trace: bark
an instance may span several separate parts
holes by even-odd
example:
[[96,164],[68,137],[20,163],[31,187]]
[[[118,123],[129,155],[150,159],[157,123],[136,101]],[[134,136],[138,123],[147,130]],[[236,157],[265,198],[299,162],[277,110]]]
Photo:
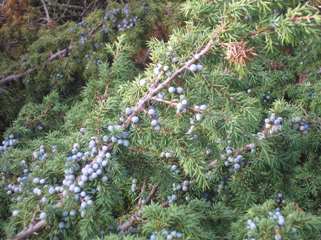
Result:
[[23,240],[28,238],[36,232],[40,231],[42,229],[46,226],[46,222],[45,220],[41,220],[31,225],[26,229],[22,231],[13,238],[11,239],[14,240]]

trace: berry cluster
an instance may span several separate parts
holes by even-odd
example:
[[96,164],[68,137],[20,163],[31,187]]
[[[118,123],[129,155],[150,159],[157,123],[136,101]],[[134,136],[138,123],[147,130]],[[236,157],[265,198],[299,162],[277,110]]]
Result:
[[176,112],[177,114],[181,113],[186,112],[189,104],[187,99],[186,99],[184,95],[180,95],[180,99],[176,106]]
[[[282,229],[285,225],[285,218],[282,213],[280,208],[276,208],[273,212],[268,212],[268,219],[272,220],[276,224],[274,233],[275,231],[274,239],[277,240],[281,240],[283,239],[280,233],[281,233],[281,227]],[[254,237],[256,233],[259,229],[257,226],[257,222],[259,222],[263,219],[256,217],[253,219],[249,219],[246,221],[247,235],[248,238],[245,239],[250,240],[255,240],[256,238]]]
[[[244,156],[240,153],[246,152],[255,153],[256,149],[256,145],[253,143],[251,143],[246,145],[244,149],[234,150],[233,147],[229,146],[226,147],[223,154],[221,154],[221,158],[224,162],[224,166],[228,169],[228,173],[222,176],[222,178],[218,184],[217,187],[217,191],[218,193],[222,191],[227,183],[228,179],[236,173],[243,167],[250,163],[244,158]],[[229,140],[228,143],[230,143]]]
[[192,64],[187,68],[192,72],[198,72],[203,70],[203,65],[202,65],[198,63],[199,64]]
[[278,226],[280,227],[284,226],[285,222],[285,219],[281,212],[280,208],[276,208],[274,212],[269,212],[269,217],[274,220],[275,220]]
[[256,232],[258,229],[256,221],[259,219],[249,219],[246,221],[247,237],[245,240],[256,240],[255,236],[254,238]]
[[45,128],[44,124],[40,122],[40,124],[39,122],[36,126],[36,130],[41,131]]
[[265,125],[264,126],[263,130],[257,134],[259,139],[263,139],[280,131],[281,131],[283,122],[283,118],[281,117],[277,117],[273,112],[269,117],[264,120]]
[[299,131],[303,134],[307,134],[310,128],[310,124],[306,121],[303,119],[299,117],[295,117],[297,118],[293,118],[292,121],[293,128]]
[[278,193],[275,199],[275,203],[279,206],[282,207],[280,206],[284,205],[285,201],[282,193]]
[[48,191],[49,195],[52,195],[56,193],[62,193],[63,191],[64,190],[62,186],[57,186],[59,185],[54,186],[50,185],[48,187]]
[[276,208],[274,212],[269,212],[269,218],[276,222],[277,225],[275,227],[275,234],[274,239],[277,240],[281,240],[283,239],[280,233],[280,228],[284,227],[285,223],[285,218],[282,214],[280,208]]
[[58,80],[62,81],[64,78],[65,77],[63,73],[62,72],[58,72],[58,73],[53,74],[52,73],[51,78],[60,81]]
[[177,199],[177,195],[176,194],[172,194],[172,195],[167,196],[167,201],[169,205],[170,203],[170,205],[174,203],[174,201],[175,203]]
[[[167,203],[170,205],[177,201],[178,196],[180,193],[180,192],[184,194],[185,193],[188,191],[192,183],[192,182],[188,180],[185,180],[181,183],[173,183],[172,185],[172,189],[174,193],[168,196],[167,197]],[[187,196],[185,198],[187,201],[189,197]]]
[[137,16],[130,17],[126,16],[126,18],[120,21],[121,22],[117,25],[118,31],[124,31],[128,29],[133,28],[135,26],[136,26],[138,18]]
[[46,160],[48,156],[46,152],[45,146],[43,145],[42,144],[39,148],[39,150],[35,150],[32,155],[34,160],[35,159],[42,161]]
[[72,210],[70,211],[64,210],[62,213],[62,220],[58,223],[58,227],[62,232],[62,230],[70,228],[70,220],[74,218],[77,214],[76,210]]
[[56,145],[52,145],[51,148],[51,150],[53,154],[57,153],[57,146]]
[[128,4],[125,4],[123,8],[124,9],[116,8],[105,12],[104,19],[106,21],[110,20],[112,22],[113,26],[117,28],[118,31],[124,31],[131,28],[135,27],[137,23],[138,17],[136,16],[131,16],[130,14],[130,10]]
[[158,99],[162,100],[165,99],[165,93],[161,92],[160,91],[157,95],[157,99]]
[[[109,20],[112,28],[117,31],[124,31],[131,28],[135,27],[137,25],[138,17],[136,16],[131,16],[128,4],[125,4],[123,8],[117,8],[106,11],[103,17],[102,22],[103,23],[100,32],[105,34],[111,31],[108,26]],[[91,36],[91,31],[86,30],[91,26],[84,20],[78,23],[77,22],[77,27],[73,27],[69,29],[69,32],[73,33],[77,32],[77,28],[81,28],[79,36],[79,45],[84,46]],[[96,42],[93,47],[95,51],[103,46]],[[54,79],[61,80],[63,75],[59,74],[61,75],[53,76]]]
[[83,45],[87,42],[88,38],[86,34],[85,33],[81,33],[80,35],[79,44],[82,45]]
[[[85,211],[89,206],[93,205],[93,200],[91,195],[99,190],[94,189],[90,192],[86,192],[84,188],[87,182],[94,181],[99,178],[104,182],[105,182],[109,179],[104,173],[112,154],[108,150],[108,146],[97,147],[97,137],[92,137],[88,144],[88,151],[84,152],[80,150],[80,145],[77,143],[73,144],[72,150],[66,159],[65,166],[65,173],[62,185],[50,186],[45,185],[48,189],[49,195],[58,194],[62,194],[63,197],[72,196],[80,205],[80,214],[83,218],[85,215]],[[36,184],[44,184],[46,180],[35,178],[32,181]],[[37,196],[41,196],[42,190],[37,187],[33,191]],[[59,223],[59,228],[64,229],[67,225],[65,220]],[[38,218],[44,220],[46,216],[45,212],[41,212]],[[74,209],[70,211],[69,215],[73,217],[78,213]],[[91,157],[95,159],[89,163],[82,166],[82,163],[91,159]],[[42,203],[46,203],[47,199],[44,197],[39,201]],[[77,172],[81,172],[80,176],[76,177]],[[68,214],[65,214],[64,218],[66,218]]]
[[138,124],[140,119],[139,118],[138,116],[133,116],[131,120],[132,123],[134,124]]
[[[231,146],[229,146],[225,148],[225,154],[222,154],[221,157],[224,161],[224,165],[229,168],[229,170],[233,173],[237,172],[238,171],[244,166],[248,163],[247,162],[241,154],[237,154],[236,156],[233,156],[234,150]],[[255,144],[248,144],[247,146],[247,150],[249,150],[252,152],[256,151],[255,150]]]
[[9,137],[6,138],[2,141],[2,145],[0,145],[0,154],[3,153],[10,148],[15,146],[18,142],[18,141],[14,136],[13,134],[10,134]]
[[181,87],[177,87],[171,86],[168,88],[168,92],[171,94],[176,94],[180,95],[184,93],[184,89]]
[[108,150],[108,146],[103,146],[99,151],[97,150],[96,141],[95,143],[91,140],[89,143],[89,147],[92,149],[96,149],[97,153],[95,160],[89,163],[82,167],[81,172],[82,173],[78,178],[73,184],[69,186],[69,191],[75,194],[75,199],[80,200],[81,204],[81,215],[84,216],[85,214],[85,209],[89,206],[93,204],[93,201],[89,193],[88,193],[83,189],[87,182],[94,181],[99,178],[104,182],[108,181],[108,177],[104,174],[109,163],[110,157],[111,159],[111,154]]
[[248,219],[246,223],[246,228],[251,231],[255,230],[257,226],[256,227],[256,223],[251,219]]
[[230,168],[230,170],[236,172],[240,170],[241,166],[245,165],[245,160],[242,155],[238,155],[234,157],[232,156],[227,155],[227,159],[224,162],[224,164],[225,166]]
[[46,180],[43,178],[39,179],[41,178],[35,177],[34,177],[32,182],[34,183],[32,184],[41,184],[42,185],[46,183]]
[[171,60],[171,63],[175,64],[179,62],[179,60],[177,56],[177,55],[173,49],[173,47],[172,46],[168,46],[168,51],[166,53],[166,57]]
[[173,191],[178,191],[182,190],[183,192],[187,192],[190,186],[191,182],[187,180],[185,180],[180,184],[173,183]]
[[203,105],[195,105],[193,109],[195,112],[195,113],[190,119],[190,126],[186,133],[186,135],[189,135],[192,140],[198,138],[198,135],[194,133],[194,129],[196,125],[196,122],[198,122],[202,120],[204,111],[207,109],[207,105],[205,104],[201,104]]
[[22,186],[19,184],[9,184],[5,187],[5,191],[6,190],[8,195],[10,195],[16,193],[20,193],[22,190]]
[[147,112],[149,116],[151,119],[151,124],[152,128],[156,131],[159,131],[160,129],[160,124],[158,115],[155,108],[151,106],[148,110]]
[[[122,146],[127,147],[129,146],[129,142],[128,138],[129,136],[129,132],[123,130],[121,126],[122,125],[109,125],[106,127],[109,132],[110,132],[110,136],[104,135],[102,138],[103,142],[106,143],[110,142],[115,143]],[[137,124],[139,121],[139,117],[135,118],[136,117],[135,115],[132,119],[132,122],[136,122]],[[134,121],[133,119],[134,118]]]
[[170,71],[170,67],[166,65],[161,65],[163,64],[159,63],[155,66],[154,71],[154,75],[157,77],[161,77],[159,76],[163,73],[167,76],[169,76],[173,73]]
[[[165,229],[161,231],[161,235],[167,240],[180,239],[183,237],[183,234],[180,232],[173,230],[167,230]],[[157,234],[158,233],[152,233],[152,234],[149,239],[150,240],[156,240],[158,239]]]
[[272,96],[270,91],[269,91],[264,95],[263,95],[262,99],[263,103],[268,104],[266,103],[270,103],[272,100]]
[[[18,177],[17,178],[17,184],[11,183],[10,183],[6,186],[4,188],[9,196],[10,195],[21,193],[25,184],[26,184],[29,178],[29,170],[27,164],[25,160],[22,160],[21,163],[22,171],[22,175]],[[14,198],[12,196],[12,200],[19,201],[21,200],[21,196],[18,196]],[[2,176],[4,180],[4,178],[6,177]]]

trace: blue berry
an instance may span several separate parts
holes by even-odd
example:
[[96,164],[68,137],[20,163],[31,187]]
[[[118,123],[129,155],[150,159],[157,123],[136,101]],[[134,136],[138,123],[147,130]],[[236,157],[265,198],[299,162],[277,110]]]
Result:
[[132,123],[136,124],[140,121],[139,120],[138,116],[133,116],[131,120],[132,122]]

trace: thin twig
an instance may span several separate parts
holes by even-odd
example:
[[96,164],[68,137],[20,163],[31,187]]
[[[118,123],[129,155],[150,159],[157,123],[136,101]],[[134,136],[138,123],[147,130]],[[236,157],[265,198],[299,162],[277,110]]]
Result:
[[[155,97],[153,97],[152,100],[158,102],[163,103],[171,107],[176,108],[178,104],[178,102],[176,101],[170,101]],[[193,112],[200,113],[204,112],[203,111],[194,107],[188,107],[187,110]]]
[[[142,212],[141,209],[143,205],[138,204],[138,210],[135,211],[126,222],[123,223],[118,226],[118,230],[121,232],[125,232],[132,226],[141,219]],[[145,201],[145,204],[149,204],[156,193],[157,191],[158,186],[156,185],[154,185],[151,190],[148,196]]]
[[46,16],[47,23],[50,23],[51,21],[51,20],[47,6],[44,0],[41,0],[43,6]]
[[143,203],[143,195],[145,191],[146,187],[146,180],[144,180],[143,185],[142,185],[138,199],[138,208],[139,206],[140,208]]
[[82,10],[83,8],[82,6],[69,4],[63,3],[58,3],[48,2],[48,5],[60,8],[65,8],[63,9],[69,8],[73,9]]
[[14,81],[18,80],[26,76],[35,70],[35,68],[30,68],[32,69],[29,69],[24,72],[10,75],[1,79],[0,80],[0,86],[8,83]]
[[[8,76],[1,79],[0,80],[0,86],[13,81],[16,81],[22,78],[35,71],[36,69],[37,68],[33,67],[21,73],[13,74]],[[45,64],[47,64],[54,60],[63,58],[64,57],[68,55],[68,53],[72,48],[72,46],[70,46],[66,48],[58,51],[55,53],[49,56]]]

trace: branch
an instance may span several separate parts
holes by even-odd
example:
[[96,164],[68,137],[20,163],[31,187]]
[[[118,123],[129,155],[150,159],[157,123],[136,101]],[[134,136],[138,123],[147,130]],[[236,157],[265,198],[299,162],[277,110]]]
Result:
[[[174,101],[170,101],[155,97],[153,97],[152,100],[158,102],[163,103],[171,107],[172,107],[176,108],[178,104],[178,102],[173,100]],[[192,112],[200,113],[204,112],[203,111],[199,109],[193,107],[189,107],[186,109]]]
[[[144,111],[145,104],[152,100],[153,97],[172,82],[192,64],[199,60],[199,59],[210,51],[216,42],[218,42],[220,34],[224,31],[224,24],[222,24],[215,30],[214,30],[209,41],[204,47],[199,50],[184,64],[169,77],[165,81],[160,83],[161,73],[157,76],[154,82],[150,87],[148,91],[137,103],[132,114],[123,122],[122,126],[124,129],[130,126],[132,117],[143,111]],[[46,222],[40,221],[33,226],[42,226],[37,228],[33,227],[23,231],[17,235],[13,240],[21,240],[25,239],[33,233],[41,230],[44,226]],[[119,226],[118,229],[121,231],[125,231],[130,228],[133,224],[139,220],[141,216],[140,208],[135,212],[133,214],[129,220]],[[156,184],[152,189],[149,195],[146,199],[145,203],[147,204],[150,202],[157,190]],[[59,56],[61,53],[66,54],[65,50],[61,50],[50,57],[49,60],[50,61]],[[112,143],[107,145],[109,151],[111,150],[113,145]],[[164,206],[168,205],[168,203],[164,203]],[[26,230],[28,234],[26,236]],[[19,238],[16,237],[19,236]]]
[[[10,82],[12,81],[16,81],[24,77],[32,72],[36,70],[36,67],[33,67],[29,69],[22,73],[18,73],[10,75],[1,79],[0,80],[0,86]],[[70,50],[73,48],[71,44],[70,46],[63,49],[49,56],[48,60],[44,63],[47,64],[54,60],[59,59],[60,59],[67,56]],[[92,37],[95,33],[103,24],[103,22],[100,22],[95,28],[89,32],[89,36]]]
[[[118,228],[119,231],[124,232],[126,231],[133,225],[141,219],[142,211],[141,212],[142,205],[143,204],[138,204],[138,210],[135,211],[131,216],[128,221],[125,222],[119,225]],[[156,186],[158,185],[154,185],[145,201],[145,205],[146,204],[150,203],[152,198],[153,198],[156,193],[158,187]],[[138,202],[140,203],[140,201]]]
[[[182,73],[189,68],[189,66],[197,61],[211,50],[214,45],[219,39],[220,34],[224,31],[224,26],[222,23],[213,33],[209,42],[194,55],[169,77],[163,82],[159,83],[159,76],[157,77],[155,82],[151,86],[148,91],[138,102],[134,108],[133,112],[127,119],[123,124],[124,129],[130,125],[132,117],[145,110],[145,104],[151,100],[155,100],[154,96],[169,85],[173,81]],[[125,222],[118,226],[118,230],[122,232],[126,231],[141,218],[141,208],[140,208],[132,214],[128,221]],[[156,192],[158,186],[154,186],[146,200],[146,203],[149,203]]]
[[138,207],[141,207],[143,204],[143,200],[142,202],[143,198],[143,193],[145,192],[146,184],[146,180],[144,180],[143,185],[142,185],[138,199]]
[[[29,69],[24,72],[10,75],[1,79],[0,80],[0,86],[13,81],[16,81],[26,76],[36,70],[36,68],[34,67]],[[49,56],[46,62],[44,63],[46,64],[50,63],[50,62],[59,58],[62,58],[68,55],[69,50],[70,50],[73,48],[70,46],[66,48],[61,50]]]
[[64,49],[60,50],[57,52],[51,55],[50,56],[48,59],[47,63],[59,58],[62,58],[68,55],[68,53],[72,48],[72,46],[70,46]]
[[10,75],[1,79],[0,80],[0,86],[10,82],[13,81],[19,80],[20,78],[24,77],[29,74],[35,70],[35,68],[31,68],[26,71],[21,73],[15,74]]
[[82,13],[81,16],[81,17],[85,16],[85,15],[95,3],[95,1],[91,2],[88,6],[85,6],[85,8]]
[[69,8],[81,10],[84,8],[82,6],[69,4],[62,3],[58,3],[48,2],[48,5],[60,8]]
[[48,9],[44,0],[41,0],[46,16],[46,18],[48,25],[51,21],[51,20]]
[[150,87],[148,91],[138,102],[134,108],[133,112],[127,119],[123,124],[124,128],[128,127],[130,125],[131,119],[139,113],[143,111],[146,104],[148,102],[158,93],[165,88],[181,74],[186,70],[190,67],[189,66],[197,61],[211,50],[213,46],[219,39],[220,34],[224,31],[225,24],[221,24],[216,30],[214,30],[208,43],[195,54],[193,55],[191,59],[186,62],[177,70],[163,82],[159,84],[157,84],[157,82]]
[[40,231],[41,229],[45,227],[46,223],[46,221],[45,220],[41,220],[36,223],[31,225],[26,229],[22,231],[13,238],[11,239],[14,240],[21,240],[29,238],[30,236],[36,232]]

